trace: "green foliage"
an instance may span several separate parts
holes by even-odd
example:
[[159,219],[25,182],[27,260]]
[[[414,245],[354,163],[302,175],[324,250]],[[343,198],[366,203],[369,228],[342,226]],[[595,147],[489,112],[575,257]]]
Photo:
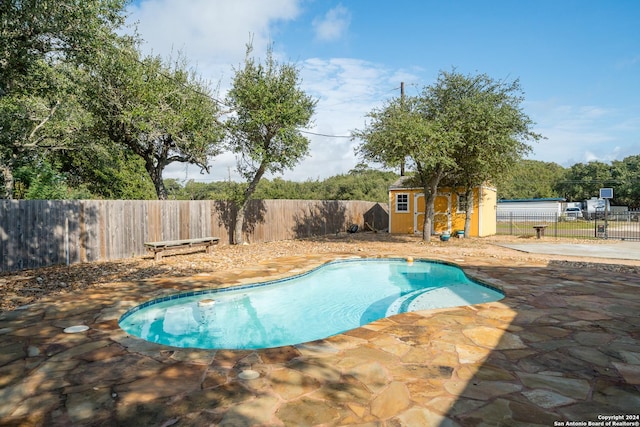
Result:
[[621,161],[614,161],[610,164],[598,161],[575,164],[566,169],[555,163],[550,163],[531,160],[524,160],[518,163],[510,175],[501,180],[498,184],[498,195],[500,199],[562,197],[570,201],[579,201],[599,196],[599,188],[610,187],[614,189],[613,205],[626,206],[632,209],[640,208],[640,155],[626,157]]
[[460,185],[468,191],[475,187],[487,182],[496,182],[513,168],[523,156],[531,150],[528,141],[536,141],[542,137],[531,130],[533,124],[529,117],[522,111],[520,105],[523,100],[522,92],[518,81],[511,82],[497,81],[484,74],[473,76],[465,76],[455,73],[445,73],[452,90],[449,96],[458,100],[447,107],[459,118],[455,121],[461,143],[457,147],[455,154],[456,171],[450,179],[453,185]]
[[398,179],[398,175],[393,172],[388,172],[372,170],[353,170],[346,174],[342,174],[328,178],[323,183],[323,200],[355,200],[372,201],[384,203],[388,203],[388,190],[392,183]]
[[565,173],[565,168],[555,163],[530,160],[522,160],[515,163],[514,167],[509,173],[497,182],[498,199],[516,199],[564,197],[563,193],[559,193],[558,187],[564,179]]
[[164,181],[167,187],[170,199],[181,200],[213,200],[236,201],[238,194],[242,194],[246,184],[226,181],[221,181],[208,183],[198,182],[191,180],[187,181],[183,184],[174,179],[169,179]]
[[60,171],[66,175],[68,185],[75,187],[83,187],[90,191],[93,198],[106,199],[118,199],[145,200],[157,198],[154,186],[144,167],[144,163],[141,158],[109,141],[102,141],[98,144],[78,145],[75,150],[67,150],[57,151],[51,155],[60,166]]
[[[13,169],[26,159],[45,156],[52,151],[73,146],[78,130],[87,119],[86,112],[79,107],[74,79],[78,72],[72,67],[63,63],[52,65],[40,61],[32,65],[33,74],[23,80],[29,80],[30,93],[23,93],[16,91],[0,98],[0,166],[10,181]],[[11,181],[7,191],[10,192]]]
[[[262,179],[253,194],[252,199],[290,199],[313,200],[351,200],[372,201],[384,203],[388,203],[388,190],[390,186],[399,176],[394,173],[369,169],[365,170],[353,170],[348,173],[330,177],[322,181],[312,180],[297,182],[276,178],[272,180]],[[165,180],[165,184],[169,191],[170,198],[184,200],[234,200],[235,195],[241,194],[247,184],[236,183],[225,181],[207,183],[195,182],[191,180],[183,185],[175,180]]]
[[4,180],[5,197],[13,197],[13,171],[23,157],[33,156],[36,152],[66,143],[65,137],[74,131],[74,126],[65,122],[77,120],[75,112],[72,84],[67,75],[111,39],[114,29],[125,21],[121,14],[125,4],[125,0],[89,0],[80,2],[65,0],[47,1],[29,1],[9,0],[3,1],[0,10],[0,127],[3,131],[0,135],[0,167]]
[[100,48],[111,35],[113,30],[121,26],[125,19],[123,13],[127,0],[42,0],[36,1],[4,0],[0,9],[0,41],[0,96],[17,92],[29,92],[30,86],[29,78],[35,67],[38,68],[41,61],[56,63],[62,60],[80,62]]
[[441,182],[463,186],[468,189],[490,180],[496,180],[516,161],[531,148],[523,141],[541,137],[530,130],[531,121],[521,110],[519,105],[522,100],[518,81],[511,83],[497,82],[485,75],[467,76],[454,72],[441,72],[434,84],[425,88],[419,97],[393,99],[382,108],[373,110],[368,116],[371,120],[365,129],[354,132],[353,136],[363,141],[357,150],[364,159],[376,161],[393,168],[408,159],[415,172],[414,179],[423,188],[426,199],[426,209],[423,238],[429,241],[436,191]]
[[420,108],[419,99],[415,97],[405,99],[394,99],[388,102],[381,108],[374,109],[367,115],[369,121],[364,129],[352,132],[352,136],[363,141],[356,149],[356,153],[360,155],[365,161],[371,161],[380,163],[390,168],[398,167],[408,156],[413,159],[422,157],[421,151],[428,148],[430,132],[429,126]]
[[17,168],[16,172],[17,190],[15,196],[20,199],[37,199],[42,200],[65,199],[85,199],[92,198],[91,193],[85,188],[81,187],[73,188],[67,185],[66,177],[57,170],[52,164],[47,161],[41,161],[34,165],[24,165]]
[[593,161],[585,164],[581,163],[575,164],[568,169],[562,182],[560,182],[557,188],[559,193],[568,200],[583,200],[599,195],[599,189],[603,187],[610,187],[615,180],[611,165],[597,161]]
[[264,65],[251,57],[252,48],[248,47],[244,67],[236,71],[232,87],[228,94],[227,103],[236,114],[227,121],[229,147],[238,155],[238,169],[248,182],[260,179],[265,172],[280,173],[296,165],[308,152],[309,140],[298,131],[309,124],[315,110],[316,101],[299,89],[300,81],[299,72],[293,64],[277,64],[270,49]]
[[227,103],[232,109],[234,113],[227,122],[228,141],[230,149],[236,153],[238,160],[237,169],[246,178],[247,185],[237,198],[240,206],[236,220],[234,236],[234,244],[242,243],[242,230],[247,203],[256,190],[258,184],[266,172],[279,173],[296,165],[308,152],[309,140],[300,133],[300,128],[308,126],[315,110],[316,101],[299,89],[300,84],[299,71],[291,64],[280,64],[276,62],[270,49],[264,64],[258,62],[250,56],[253,49],[248,45],[244,68],[236,70],[231,90],[228,94]]
[[640,155],[625,157],[622,161],[616,161],[612,162],[612,175],[616,180],[612,187],[614,187],[614,203],[618,205],[628,206],[633,209],[640,209]]
[[140,157],[149,176],[155,187],[158,199],[167,199],[167,194],[162,178],[162,173],[166,166],[174,162],[195,164],[204,170],[209,171],[209,157],[219,154],[223,131],[218,119],[220,112],[207,84],[186,68],[186,61],[180,57],[174,61],[164,61],[158,56],[140,57],[134,45],[128,45],[125,40],[118,48],[108,50],[97,58],[84,83],[85,91],[84,99],[86,108],[94,115],[93,127],[88,130],[90,135],[111,141]]
[[[379,162],[388,167],[398,166],[408,158],[415,168],[415,177],[422,187],[426,198],[426,211],[423,227],[423,240],[430,240],[430,231],[433,218],[433,205],[438,185],[446,170],[454,165],[451,152],[456,136],[449,132],[444,120],[438,116],[438,112],[431,109],[430,102],[436,101],[429,92],[424,98],[415,97],[395,99],[389,102],[382,109],[375,109],[367,115],[371,120],[365,129],[353,132],[353,137],[363,141],[356,150],[364,160]],[[436,91],[435,87],[429,91]]]
[[614,197],[611,204],[626,206],[635,209],[640,208],[640,155],[626,157],[621,161],[614,161],[610,164],[596,161],[575,164],[569,168],[557,186],[558,191],[561,195],[569,200],[582,200],[599,196],[599,188],[610,187],[614,189]]
[[[45,0],[33,1],[5,0],[0,8],[0,178],[5,197],[58,198],[90,197],[131,199],[164,198],[168,192],[172,198],[232,200],[241,205],[251,198],[284,198],[387,201],[387,191],[396,174],[360,168],[322,181],[290,182],[280,178],[262,180],[264,173],[280,173],[296,165],[308,152],[309,141],[298,131],[309,124],[317,103],[300,89],[299,71],[292,65],[276,63],[270,50],[264,63],[254,60],[249,47],[244,67],[237,71],[227,100],[233,111],[224,128],[218,121],[221,113],[208,85],[187,67],[186,59],[165,60],[156,56],[142,57],[134,40],[118,36],[116,31],[124,22],[123,10],[128,0]],[[614,204],[640,208],[640,156],[630,156],[621,161],[579,163],[566,170],[557,164],[518,159],[531,148],[526,144],[541,137],[530,130],[532,123],[519,106],[524,99],[518,82],[497,82],[485,75],[467,76],[452,72],[441,72],[434,84],[424,89],[420,96],[395,99],[368,114],[369,124],[352,135],[364,141],[356,150],[361,157],[394,168],[405,162],[427,194],[433,195],[439,183],[473,185],[489,180],[496,185],[500,198],[565,197],[572,201],[596,196],[600,187],[614,187]],[[220,153],[224,129],[229,149],[238,155],[238,168],[247,182],[185,183],[162,179],[162,171],[171,162],[188,162],[207,170],[209,158]]]

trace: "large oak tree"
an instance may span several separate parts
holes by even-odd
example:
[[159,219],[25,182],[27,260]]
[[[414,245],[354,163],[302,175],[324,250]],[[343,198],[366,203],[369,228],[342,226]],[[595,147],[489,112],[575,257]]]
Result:
[[167,199],[167,193],[162,176],[164,169],[173,162],[193,164],[208,172],[210,158],[220,153],[224,131],[219,119],[221,111],[207,83],[203,81],[192,71],[187,68],[186,61],[180,57],[174,61],[166,61],[158,56],[141,56],[135,46],[124,44],[118,48],[107,50],[97,58],[88,73],[84,84],[86,108],[93,114],[93,126],[88,133],[93,137],[103,137],[140,157],[149,176],[155,187],[158,199]]
[[467,76],[454,72],[440,72],[437,80],[433,85],[425,87],[420,96],[396,99],[368,114],[370,120],[363,130],[354,131],[353,136],[362,140],[357,150],[364,159],[376,161],[390,167],[397,167],[408,158],[410,168],[414,169],[413,183],[423,188],[426,207],[423,226],[423,239],[429,241],[433,222],[434,206],[438,187],[442,182],[457,184],[470,188],[498,176],[522,155],[529,148],[522,140],[539,137],[530,130],[531,122],[518,106],[521,100],[518,83],[508,84],[496,82],[484,75],[476,76]]
[[68,69],[80,65],[110,42],[114,36],[114,30],[124,23],[123,10],[127,0],[86,0],[82,1],[60,0],[5,0],[0,8],[0,130],[0,169],[4,188],[3,197],[13,198],[13,171],[25,158],[37,156],[41,151],[66,146],[66,137],[75,129],[75,123],[68,125],[61,124],[71,116],[71,120],[77,119],[72,113],[78,110],[71,105],[75,100],[69,89]]
[[468,235],[471,218],[473,189],[484,184],[496,185],[502,177],[506,176],[531,149],[528,142],[539,140],[542,136],[532,131],[533,122],[522,110],[521,103],[524,99],[518,79],[512,82],[494,80],[485,74],[475,75],[464,75],[453,72],[443,74],[447,80],[450,91],[449,97],[454,99],[450,106],[459,118],[457,122],[457,128],[460,135],[460,142],[455,153],[456,172],[450,177],[449,185],[464,188],[466,205],[465,235]]
[[379,109],[375,109],[368,114],[370,121],[364,129],[353,132],[353,136],[363,141],[357,148],[357,152],[366,160],[377,162],[389,167],[397,167],[409,159],[408,167],[414,170],[413,183],[422,187],[425,195],[426,210],[423,226],[423,240],[430,240],[433,217],[433,208],[439,182],[455,167],[453,155],[458,137],[446,124],[446,120],[440,117],[446,112],[435,109],[428,111],[423,99],[416,97],[409,97],[405,99],[396,98]]

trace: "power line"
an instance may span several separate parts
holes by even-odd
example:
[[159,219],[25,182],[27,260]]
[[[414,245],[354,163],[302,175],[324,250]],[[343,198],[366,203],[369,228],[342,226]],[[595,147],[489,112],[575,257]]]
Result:
[[352,136],[350,135],[333,135],[318,133],[308,131],[300,130],[301,133],[318,136],[333,138],[352,138]]
[[[183,87],[184,88],[209,99],[223,107],[232,108],[232,106],[221,100],[216,98],[210,94],[202,92],[192,86],[179,81],[169,74],[160,69],[161,70],[155,70],[156,73],[168,80]],[[305,134],[330,138],[352,138],[352,135],[332,135],[301,130],[300,132]],[[131,55],[132,59],[148,69],[151,69],[150,65],[146,63],[131,52],[126,50],[124,52]],[[333,105],[339,105],[344,103],[353,102],[353,98],[351,101],[344,101]],[[389,93],[395,91],[400,88],[394,88],[384,93]],[[401,85],[402,92],[404,92],[404,81]],[[154,58],[148,55],[145,59],[149,58],[154,59]],[[164,67],[164,64],[160,65]]]

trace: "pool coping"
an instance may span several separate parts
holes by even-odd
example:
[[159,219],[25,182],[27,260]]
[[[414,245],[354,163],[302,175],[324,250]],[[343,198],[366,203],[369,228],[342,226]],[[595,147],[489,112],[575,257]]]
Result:
[[[275,285],[304,277],[330,264],[344,263],[362,261],[368,262],[383,259],[395,261],[406,261],[406,258],[394,257],[364,257],[358,258],[351,257],[347,258],[331,260],[326,262],[307,271],[285,278],[270,280],[248,284],[232,285],[225,287],[214,289],[205,289],[194,291],[186,291],[160,297],[149,300],[128,310],[118,319],[118,324],[132,314],[147,307],[169,301],[201,295],[205,295],[247,290],[265,286]],[[458,268],[464,272],[464,270],[460,265],[450,262],[434,259],[420,258],[407,262],[423,262],[437,264],[447,265]],[[465,273],[465,276],[475,282],[479,285],[500,293],[505,297],[505,292],[501,289],[479,279],[472,278]]]
[[[460,270],[468,280],[479,286],[489,289],[502,295],[497,301],[501,300],[506,296],[504,291],[484,281],[475,279],[466,274],[460,265],[442,260],[422,258],[390,257],[350,257],[348,258],[331,260],[305,271],[284,278],[262,281],[248,284],[234,285],[213,289],[204,289],[192,291],[186,291],[151,299],[128,310],[117,320],[119,325],[129,317],[134,314],[149,307],[167,302],[198,296],[211,296],[228,292],[236,292],[282,284],[308,276],[328,266],[345,263],[366,262],[372,262],[383,260],[410,264],[417,263],[446,265]],[[216,348],[179,346],[167,344],[156,341],[150,341],[124,328],[122,329],[129,334],[153,343],[187,349],[220,350],[231,350],[235,351],[246,350],[256,350],[274,348],[274,346],[258,348]],[[414,312],[444,308],[451,308],[470,305],[476,305],[481,303],[472,304],[401,311],[392,315],[396,315],[408,312]],[[304,345],[306,342],[287,344],[293,346]],[[345,331],[332,334],[320,339],[325,339]],[[367,325],[358,325],[362,327]]]

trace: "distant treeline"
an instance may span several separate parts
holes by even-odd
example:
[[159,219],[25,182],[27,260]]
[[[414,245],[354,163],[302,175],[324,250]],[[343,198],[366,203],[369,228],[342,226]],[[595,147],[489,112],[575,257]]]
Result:
[[[586,163],[579,163],[567,168],[556,163],[531,160],[523,160],[517,163],[510,174],[495,184],[500,199],[564,197],[569,201],[578,201],[598,196],[600,188],[609,187],[614,189],[613,205],[628,206],[633,209],[640,208],[640,154],[609,163],[594,161]],[[357,200],[387,203],[389,186],[400,176],[393,172],[375,170],[361,166],[345,174],[341,174],[321,180],[308,180],[300,183],[279,178],[261,180],[253,199],[342,200]],[[19,171],[16,175],[29,191],[15,192],[19,199],[156,199],[151,182],[144,174],[126,174],[131,179],[116,179],[111,175],[110,186],[105,185],[92,187],[90,192],[86,186],[72,186],[72,180],[66,180],[46,164],[37,171],[31,169],[32,175]],[[170,200],[234,200],[246,184],[226,181],[212,182],[179,181],[168,178],[165,182]]]
[[[311,200],[355,200],[388,203],[388,188],[400,176],[393,172],[366,169],[364,170],[353,170],[346,174],[341,174],[322,180],[309,180],[302,182],[297,182],[276,178],[271,180],[265,179],[261,180],[252,198],[257,199],[288,199]],[[171,200],[233,200],[246,184],[226,181],[212,182],[207,183],[190,180],[183,184],[173,179],[169,179],[164,182]]]
[[567,169],[556,163],[527,160],[523,160],[517,163],[510,176],[497,184],[498,194],[499,199],[536,198],[552,198],[561,197],[569,201],[579,201],[599,196],[599,188],[613,188],[614,192],[613,205],[624,206],[634,209],[640,208],[640,154],[627,157],[620,161],[614,161],[607,163],[596,161],[575,164]]
[[[496,184],[499,199],[542,198],[564,198],[570,201],[578,201],[598,196],[600,188],[609,187],[614,189],[613,205],[628,206],[633,209],[640,208],[640,154],[609,163],[596,161],[575,164],[568,169],[556,163],[531,160],[523,160],[517,163],[510,174]],[[359,168],[344,174],[331,177],[324,180],[310,180],[303,182],[288,181],[280,178],[270,180],[262,179],[253,198],[260,199],[346,200],[355,200],[387,202],[389,186],[400,176],[393,172],[386,172],[364,168]],[[164,180],[171,198],[179,200],[233,199],[233,194],[241,189],[242,184],[231,182],[216,182],[206,183],[190,181],[182,184],[175,180]]]

